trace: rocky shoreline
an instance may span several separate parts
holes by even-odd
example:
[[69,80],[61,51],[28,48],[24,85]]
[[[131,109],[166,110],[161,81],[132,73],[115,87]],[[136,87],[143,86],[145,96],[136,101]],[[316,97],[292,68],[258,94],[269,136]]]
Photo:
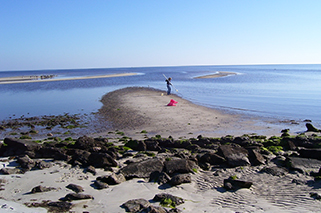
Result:
[[[307,121],[301,134],[294,133],[287,129],[272,128],[269,124],[257,125],[256,121],[244,119],[237,115],[225,114],[219,111],[195,105],[175,95],[164,96],[161,91],[148,88],[126,88],[106,94],[102,99],[103,106],[93,120],[76,115],[49,116],[13,119],[1,122],[0,132],[4,137],[0,147],[1,164],[0,169],[0,209],[22,212],[213,212],[318,212],[321,200],[321,141],[320,130]],[[167,102],[173,98],[178,102],[177,107],[166,107]],[[263,130],[264,134],[257,134]]]
[[[117,212],[126,212],[193,212],[186,207],[180,208],[188,199],[165,192],[166,189],[177,188],[186,185],[190,185],[201,191],[218,191],[223,195],[227,193],[236,193],[239,189],[248,190],[256,196],[267,199],[272,205],[276,205],[284,199],[288,199],[289,206],[282,207],[289,210],[297,209],[298,203],[305,202],[304,208],[309,211],[315,211],[314,202],[320,200],[321,174],[321,137],[314,134],[303,134],[295,136],[289,135],[285,129],[281,137],[270,137],[255,135],[244,135],[239,137],[227,136],[219,138],[207,138],[200,135],[196,138],[177,140],[170,138],[163,138],[159,135],[143,140],[137,140],[124,136],[120,139],[81,137],[74,139],[69,138],[62,141],[46,140],[36,142],[32,141],[13,138],[5,138],[0,148],[0,156],[8,158],[9,163],[16,162],[16,167],[4,166],[0,171],[2,175],[0,196],[8,199],[7,193],[8,176],[19,175],[40,170],[47,170],[56,164],[65,165],[70,165],[70,168],[79,168],[83,175],[91,179],[91,186],[85,186],[80,179],[78,184],[65,183],[66,193],[57,200],[44,199],[32,199],[24,204],[30,207],[42,207],[47,208],[49,212],[60,212],[73,211],[77,201],[82,200],[86,201],[82,208],[84,212],[96,208],[98,204],[94,202],[95,196],[87,193],[83,188],[90,187],[96,191],[102,192],[107,189],[134,179],[143,179],[148,182],[157,183],[160,192],[151,197],[152,201],[139,197],[124,201]],[[300,190],[303,197],[287,198],[285,194],[278,199],[278,195],[264,195],[265,191],[260,189],[267,180],[275,179],[279,187],[292,186],[294,193],[296,187]],[[51,193],[64,190],[48,185],[31,185],[29,191],[24,191],[21,196],[39,194],[49,198]],[[231,208],[227,208],[237,211],[242,210],[240,206]],[[268,200],[268,196],[274,196],[274,200]],[[98,176],[97,170],[102,170]],[[263,186],[267,188],[275,186]],[[300,196],[294,194],[290,196]]]

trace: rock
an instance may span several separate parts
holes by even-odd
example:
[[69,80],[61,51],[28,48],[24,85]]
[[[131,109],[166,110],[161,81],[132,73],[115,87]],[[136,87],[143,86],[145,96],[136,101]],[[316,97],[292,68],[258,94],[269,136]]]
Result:
[[21,174],[24,172],[19,169],[17,168],[10,169],[6,168],[2,168],[1,170],[0,168],[0,174],[8,175],[15,174]]
[[91,166],[88,166],[86,170],[86,172],[93,173],[91,174],[96,175],[96,171],[95,167]]
[[17,158],[17,162],[20,164],[21,168],[28,170],[31,170],[35,165],[36,164],[34,160],[32,160],[28,155],[24,155],[26,156],[20,157]]
[[228,190],[237,190],[241,188],[249,188],[251,187],[253,183],[251,182],[244,181],[240,180],[226,179],[224,179],[224,188]]
[[114,185],[119,184],[126,181],[126,180],[123,174],[119,173],[119,174],[112,173],[114,174],[102,176],[96,178],[96,180],[98,180],[108,184],[109,185]]
[[164,172],[158,173],[160,172],[154,172],[152,173],[151,173],[150,177],[149,182],[157,182],[159,184],[165,184],[170,181],[171,177],[166,173]]
[[248,149],[249,155],[249,159],[252,166],[256,166],[258,165],[265,164],[265,160],[266,161],[264,157],[262,156],[258,150],[254,149]]
[[137,178],[149,178],[152,172],[162,172],[164,164],[163,163],[163,162],[156,158],[151,158],[153,159],[148,159],[141,162],[132,163],[121,169],[120,172],[124,175],[126,179]]
[[107,188],[110,186],[108,184],[98,180],[95,180],[94,185],[97,189],[102,189]]
[[314,172],[318,171],[321,166],[321,161],[316,159],[305,158],[295,157],[287,157],[286,159],[286,163],[287,167],[293,170],[296,170],[302,173],[305,173],[309,171],[313,171]]
[[199,158],[199,163],[205,164],[208,163],[211,165],[220,165],[225,163],[226,162],[225,158],[224,158],[221,156],[213,152],[208,152],[206,153]]
[[95,141],[93,138],[85,136],[81,137],[79,137],[76,141],[74,145],[75,148],[77,149],[89,151],[94,147],[96,146]]
[[52,147],[42,147],[37,151],[37,155],[35,155],[39,158],[54,158],[56,160],[62,160],[66,161],[70,160],[70,158],[67,154],[66,156],[66,150],[60,148]]
[[319,148],[312,149],[306,148],[302,148],[298,151],[300,155],[300,157],[307,158],[309,158],[321,160],[321,149]]
[[176,206],[184,203],[184,199],[180,198],[181,197],[174,196],[170,194],[164,193],[160,193],[162,194],[157,194],[154,196],[153,201],[157,202],[161,202],[159,203],[164,204],[164,201],[168,200],[167,201],[167,202],[170,201],[170,207],[176,207]]
[[151,205],[148,200],[142,199],[132,199],[134,200],[130,200],[120,206],[123,208],[125,208],[126,212],[139,212],[144,209],[150,207]]
[[174,186],[179,185],[185,183],[191,183],[191,178],[190,174],[178,174],[174,176],[173,176],[169,182],[170,185]]
[[140,213],[168,213],[168,211],[162,207],[161,207],[150,206],[140,211]]
[[50,212],[68,212],[71,208],[72,207],[72,203],[66,202],[56,201],[58,202],[50,202],[48,203],[49,211]]
[[69,150],[67,153],[72,156],[70,161],[69,163],[76,166],[77,162],[84,166],[84,167],[89,165],[89,160],[88,160],[91,153],[88,151],[77,149],[73,150]]
[[82,192],[84,191],[83,187],[80,186],[75,184],[70,184],[65,187],[69,189],[70,189],[75,192],[77,193]]
[[109,154],[105,153],[91,153],[91,154],[88,159],[89,166],[90,165],[91,165],[97,168],[112,167],[116,167],[118,164]]
[[53,165],[51,163],[43,161],[44,160],[37,160],[36,163],[35,167],[42,170],[46,168],[49,168]]
[[175,173],[188,173],[193,171],[193,168],[197,168],[196,164],[193,161],[185,159],[171,159],[173,160],[165,161],[164,166],[164,170],[167,174],[171,175]]
[[66,201],[78,200],[89,199],[94,199],[91,195],[83,194],[74,193],[70,193],[68,194],[63,198],[62,198],[59,200]]
[[144,141],[135,140],[132,140],[128,141],[125,145],[126,147],[130,147],[132,149],[136,151],[145,151],[147,150],[146,145]]
[[320,132],[320,130],[316,128],[310,123],[306,123],[306,125],[307,131],[318,132]]
[[276,166],[271,166],[273,167],[265,167],[260,171],[262,172],[266,172],[264,173],[270,174],[274,176],[284,176],[287,171],[285,168],[280,167]]
[[35,187],[31,190],[31,193],[36,193],[45,192],[53,190],[56,190],[56,188],[52,187],[44,187],[40,185]]
[[41,145],[37,143],[30,140],[17,139],[13,138],[5,138],[4,140],[4,144],[7,144],[7,146],[2,146],[1,149],[0,153],[1,152],[3,157],[10,156],[20,155],[24,155],[26,151],[32,152],[36,152],[41,146]]
[[248,157],[248,151],[244,148],[239,146],[225,145],[221,145],[218,150],[220,155],[224,157],[227,161],[228,165],[232,167],[242,166],[246,166],[250,165],[250,163]]

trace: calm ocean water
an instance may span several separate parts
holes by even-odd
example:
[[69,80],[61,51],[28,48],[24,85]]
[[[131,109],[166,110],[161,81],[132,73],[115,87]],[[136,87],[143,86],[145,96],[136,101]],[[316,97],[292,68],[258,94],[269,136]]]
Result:
[[[310,119],[316,124],[321,124],[321,117],[319,110],[321,103],[321,65],[243,65],[241,66],[197,66],[163,67],[121,68],[95,69],[55,70],[21,71],[0,72],[0,77],[31,75],[55,74],[59,78],[63,78],[111,74],[128,72],[139,73],[139,75],[134,76],[110,78],[91,79],[64,81],[44,82],[13,84],[0,84],[0,120],[10,118],[28,117],[32,116],[83,113],[96,112],[101,106],[100,100],[103,95],[114,90],[131,86],[138,86],[149,87],[166,90],[164,74],[168,77],[172,77],[174,86],[178,89],[178,95],[200,105],[227,110],[234,112],[261,116],[269,118],[301,120]],[[226,71],[239,73],[237,75],[219,78],[205,79],[194,79],[195,76],[211,74],[219,71]]]

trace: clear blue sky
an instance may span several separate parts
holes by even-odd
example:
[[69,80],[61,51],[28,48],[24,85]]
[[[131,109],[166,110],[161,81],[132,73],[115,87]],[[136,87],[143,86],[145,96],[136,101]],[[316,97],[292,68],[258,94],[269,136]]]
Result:
[[83,68],[131,67],[154,66],[207,65],[259,64],[321,64],[321,0],[315,0],[174,0],[13,0],[0,0],[0,71],[12,70]]

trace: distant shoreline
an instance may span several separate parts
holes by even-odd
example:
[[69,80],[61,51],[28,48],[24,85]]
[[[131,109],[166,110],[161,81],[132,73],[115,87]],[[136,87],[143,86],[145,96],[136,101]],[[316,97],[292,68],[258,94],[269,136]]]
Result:
[[237,73],[233,72],[218,71],[218,72],[214,74],[206,75],[202,76],[194,77],[194,79],[199,79],[212,78],[216,78],[228,76],[233,75],[237,75]]
[[6,77],[0,78],[0,84],[6,84],[25,83],[46,82],[53,81],[62,81],[73,80],[90,79],[103,78],[120,77],[137,75],[137,73],[121,73],[119,74],[112,74],[106,75],[90,76],[78,77],[59,79],[60,78],[56,79],[55,78],[41,79],[37,78],[34,76],[24,76]]

